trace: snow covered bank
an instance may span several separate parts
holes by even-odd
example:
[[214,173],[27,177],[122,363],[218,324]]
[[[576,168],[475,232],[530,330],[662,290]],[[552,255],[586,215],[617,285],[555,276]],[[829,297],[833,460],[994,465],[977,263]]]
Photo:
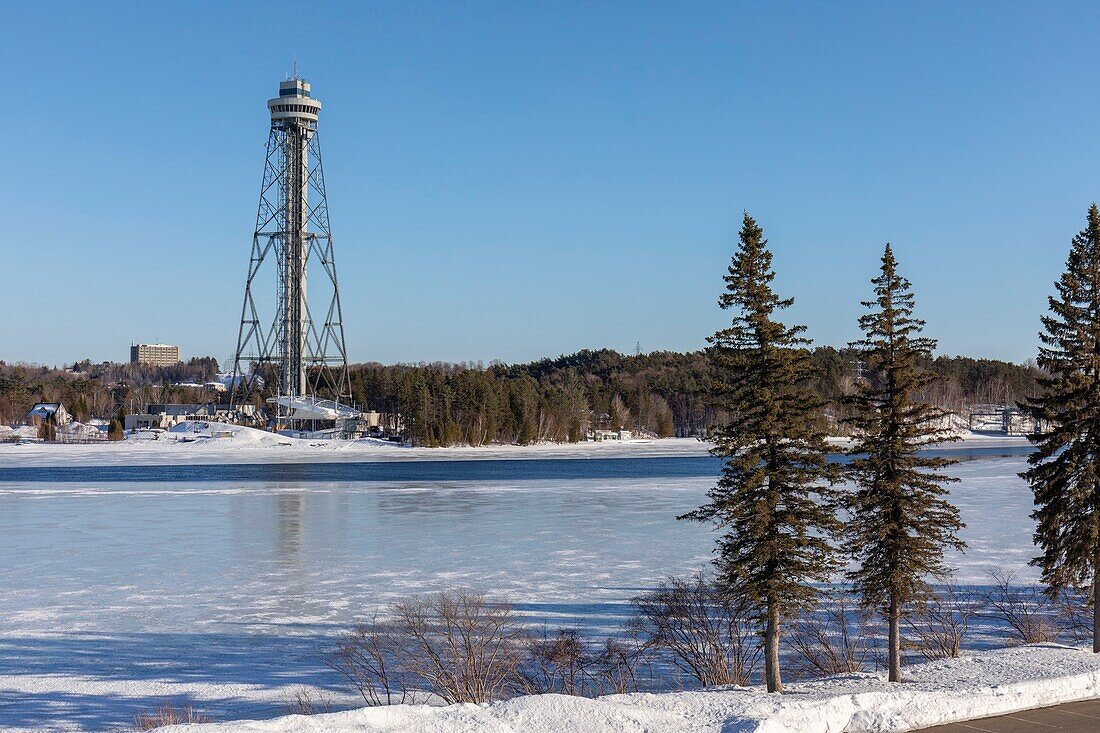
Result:
[[1100,655],[1058,645],[1039,645],[969,654],[960,658],[912,666],[907,670],[910,683],[889,686],[880,674],[848,675],[789,686],[787,695],[770,695],[757,688],[650,694],[611,695],[595,700],[557,695],[536,695],[488,705],[456,705],[441,707],[403,705],[310,716],[288,716],[265,721],[245,721],[162,728],[165,733],[415,733],[558,733],[565,730],[592,733],[877,733],[903,731],[1100,696]]
[[481,460],[543,458],[610,458],[706,455],[711,444],[694,439],[663,439],[648,441],[615,441],[568,444],[496,445],[476,447],[414,448],[379,440],[319,440],[294,438],[249,428],[212,423],[184,423],[168,432],[139,433],[120,442],[91,445],[65,445],[45,443],[0,444],[0,465],[13,466],[144,465],[253,463],[297,463],[430,460]]
[[[171,431],[141,432],[120,442],[89,445],[67,445],[46,443],[0,444],[0,465],[17,466],[144,465],[255,463],[305,463],[383,461],[476,460],[704,456],[713,444],[692,438],[676,438],[636,441],[614,441],[567,444],[546,443],[526,446],[510,445],[491,445],[478,447],[414,448],[374,439],[345,441],[335,440],[300,439],[240,426],[196,422],[180,424]],[[986,436],[974,434],[959,442],[944,445],[941,450],[998,449],[1020,449],[1028,446],[1026,439],[1018,437]],[[839,452],[848,444],[847,438],[831,439]]]

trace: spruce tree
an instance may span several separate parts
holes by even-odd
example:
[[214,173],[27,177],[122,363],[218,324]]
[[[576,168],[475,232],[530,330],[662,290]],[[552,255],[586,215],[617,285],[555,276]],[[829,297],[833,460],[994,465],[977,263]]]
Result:
[[1086,228],[1073,239],[1065,271],[1056,284],[1057,296],[1049,297],[1049,313],[1042,318],[1041,346],[1037,362],[1048,376],[1039,379],[1040,393],[1021,405],[1041,424],[1050,425],[1050,432],[1029,435],[1037,449],[1029,458],[1030,469],[1020,475],[1032,485],[1036,509],[1032,515],[1036,521],[1035,542],[1043,553],[1031,562],[1040,568],[1047,594],[1055,598],[1068,589],[1090,586],[1093,609],[1093,652],[1100,652],[1100,484],[1100,212],[1094,203],[1088,211]]
[[811,388],[817,372],[806,349],[805,326],[788,326],[774,318],[778,312],[791,306],[793,299],[780,299],[770,286],[774,278],[770,253],[761,228],[745,213],[739,244],[724,279],[726,286],[718,304],[735,312],[731,326],[710,336],[708,352],[718,376],[711,390],[715,404],[731,414],[731,421],[715,430],[713,454],[726,459],[720,478],[708,494],[709,503],[680,519],[714,522],[723,533],[717,543],[715,563],[720,591],[753,604],[763,628],[765,680],[769,692],[782,692],[779,650],[781,621],[812,605],[818,594],[814,584],[826,581],[836,566],[836,552],[828,540],[838,529],[831,485],[837,477],[836,467],[828,462],[825,435],[819,417],[824,404]]
[[897,683],[901,678],[901,620],[907,605],[927,591],[927,578],[947,575],[943,560],[944,548],[964,548],[956,533],[962,526],[957,509],[947,501],[945,483],[957,480],[941,473],[953,460],[918,455],[918,450],[930,444],[955,439],[945,426],[945,412],[919,399],[920,390],[938,378],[932,371],[922,369],[919,363],[931,357],[936,341],[921,335],[925,322],[914,317],[914,298],[908,281],[899,275],[889,243],[882,257],[881,274],[872,280],[876,299],[862,303],[869,311],[858,320],[865,337],[854,344],[868,370],[854,393],[844,399],[851,415],[844,421],[855,429],[848,472],[856,486],[844,499],[850,514],[845,530],[847,545],[858,566],[847,574],[865,607],[881,609],[889,628],[888,661],[889,680]]

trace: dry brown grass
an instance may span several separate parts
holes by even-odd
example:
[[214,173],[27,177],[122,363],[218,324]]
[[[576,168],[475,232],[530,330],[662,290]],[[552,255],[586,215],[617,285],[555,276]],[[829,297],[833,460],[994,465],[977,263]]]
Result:
[[205,723],[211,722],[210,718],[197,711],[191,705],[183,706],[178,708],[169,703],[147,714],[139,714],[135,716],[135,726],[140,731],[148,731],[165,726],[182,724]]

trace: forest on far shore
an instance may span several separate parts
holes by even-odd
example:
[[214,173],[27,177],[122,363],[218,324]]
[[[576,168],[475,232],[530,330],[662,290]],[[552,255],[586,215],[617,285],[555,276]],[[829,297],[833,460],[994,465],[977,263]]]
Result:
[[[729,417],[708,400],[708,387],[713,381],[713,366],[704,351],[625,354],[603,348],[522,364],[353,364],[350,369],[352,399],[363,408],[401,416],[408,441],[425,446],[498,443],[568,442],[583,440],[593,428],[642,430],[662,437],[700,436]],[[200,382],[212,379],[219,368],[215,359],[204,356],[164,370],[125,364],[80,362],[66,369],[0,362],[0,424],[21,423],[35,401],[62,401],[77,420],[117,418],[119,411],[140,411],[146,403],[204,402],[220,398],[205,390],[172,385],[177,382]],[[995,360],[939,356],[927,364],[941,379],[928,388],[928,401],[959,414],[974,404],[1014,404],[1036,390],[1036,367]],[[831,404],[851,389],[861,370],[857,351],[823,346],[810,350],[819,375],[814,388]],[[823,416],[837,433],[843,433],[834,407]]]
[[[698,437],[732,417],[715,407],[708,394],[714,380],[713,365],[705,352],[655,352],[630,356],[605,348],[515,365],[426,364],[406,365],[355,364],[351,369],[352,396],[361,404],[389,414],[401,413],[412,442],[429,446],[494,443],[571,442],[583,440],[588,428],[640,429],[662,437]],[[964,414],[968,406],[979,404],[1014,404],[1036,389],[1037,368],[997,360],[940,356],[925,365],[941,377],[927,388],[927,400],[947,410]],[[814,389],[829,403],[850,392],[862,369],[857,351],[823,346],[809,351],[819,372]],[[837,424],[839,406],[824,413],[834,434],[843,434],[845,428]]]

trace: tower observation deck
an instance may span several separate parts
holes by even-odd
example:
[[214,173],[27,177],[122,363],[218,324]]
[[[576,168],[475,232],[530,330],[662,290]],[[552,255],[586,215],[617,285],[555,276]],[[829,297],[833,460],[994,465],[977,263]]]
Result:
[[[317,128],[321,102],[312,97],[310,83],[296,77],[280,83],[278,96],[268,100],[270,126],[264,171],[233,370],[233,402],[239,404],[265,397],[276,406],[275,422],[293,422],[293,411],[282,408],[303,398],[342,400],[348,392],[348,371],[339,292]],[[265,299],[262,284],[267,270],[276,269],[274,300]],[[311,297],[307,286],[309,270],[319,268],[319,285]],[[315,320],[311,304],[322,307]],[[260,307],[265,303],[273,305],[273,309]]]

